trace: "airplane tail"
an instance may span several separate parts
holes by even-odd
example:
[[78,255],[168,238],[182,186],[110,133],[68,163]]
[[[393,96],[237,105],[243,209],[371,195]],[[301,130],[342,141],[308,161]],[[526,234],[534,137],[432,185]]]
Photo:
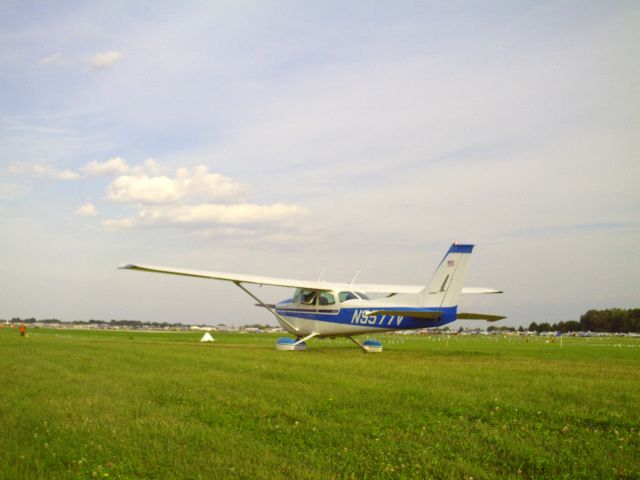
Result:
[[474,247],[472,244],[461,244],[453,243],[447,253],[437,268],[430,282],[419,294],[421,307],[436,307],[440,308],[457,306],[459,301],[467,271],[469,260]]
[[[437,268],[428,285],[419,292],[411,294],[399,294],[376,300],[379,307],[369,311],[367,314],[408,316],[428,322],[434,322],[447,323],[458,319],[463,320],[482,320],[492,322],[507,318],[503,316],[477,313],[459,313],[457,309],[467,271],[469,259],[475,245],[453,243]],[[476,289],[490,291],[501,292],[494,289]]]
[[470,244],[461,244],[453,243],[437,268],[429,283],[420,292],[412,294],[400,294],[381,299],[382,306],[405,305],[414,308],[437,308],[456,307],[461,294],[470,256],[474,246]]

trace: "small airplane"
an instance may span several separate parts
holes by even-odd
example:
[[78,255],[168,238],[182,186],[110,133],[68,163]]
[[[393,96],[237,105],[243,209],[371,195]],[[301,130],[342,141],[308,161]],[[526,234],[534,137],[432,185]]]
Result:
[[[274,315],[283,329],[295,336],[295,340],[287,337],[280,338],[275,346],[280,350],[302,350],[306,348],[306,342],[313,338],[346,336],[365,352],[381,352],[382,344],[372,339],[361,343],[354,339],[355,335],[443,326],[458,319],[496,321],[507,317],[495,315],[472,313],[461,313],[457,311],[460,294],[497,294],[503,291],[490,288],[462,287],[469,261],[474,245],[453,243],[449,249],[427,285],[388,285],[327,282],[322,280],[310,281],[261,276],[182,269],[138,264],[120,265],[120,269],[133,270],[178,275],[232,282]],[[275,305],[264,303],[244,285],[251,284],[295,288],[293,296]],[[385,296],[372,299],[365,293]]]

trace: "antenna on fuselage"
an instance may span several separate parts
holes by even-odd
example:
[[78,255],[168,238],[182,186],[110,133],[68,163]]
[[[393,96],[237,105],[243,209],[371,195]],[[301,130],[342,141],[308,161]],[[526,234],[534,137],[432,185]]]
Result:
[[359,269],[353,278],[353,279],[348,283],[353,284],[359,276],[361,272],[361,268],[360,271]]
[[322,277],[323,277],[326,270],[326,268],[323,268],[323,269],[320,274],[317,280],[318,282],[322,281]]

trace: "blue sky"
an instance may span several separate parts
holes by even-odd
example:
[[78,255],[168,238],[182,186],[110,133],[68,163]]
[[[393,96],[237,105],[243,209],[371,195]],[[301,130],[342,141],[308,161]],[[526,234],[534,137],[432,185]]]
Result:
[[[0,318],[129,319],[215,323],[272,322],[269,316],[232,285],[119,271],[117,264],[135,262],[290,277],[349,280],[361,269],[360,280],[369,283],[425,283],[447,247],[454,240],[476,243],[467,284],[504,288],[502,297],[465,298],[464,308],[508,315],[511,325],[574,319],[589,308],[638,306],[640,287],[640,197],[637,186],[640,170],[640,9],[637,2],[351,2],[162,2],[48,3],[11,1],[0,4]],[[282,299],[290,292],[264,288],[267,301]]]

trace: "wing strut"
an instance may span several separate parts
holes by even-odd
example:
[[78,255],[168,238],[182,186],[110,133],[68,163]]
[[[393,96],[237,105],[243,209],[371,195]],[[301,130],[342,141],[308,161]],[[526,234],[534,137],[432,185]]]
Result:
[[269,310],[277,319],[281,323],[287,326],[295,332],[299,334],[299,329],[293,325],[283,317],[276,312],[275,309],[268,305],[263,302],[256,296],[239,282],[237,281],[232,282],[236,285],[255,300],[263,307]]
[[293,345],[295,346],[305,342],[310,339],[318,335],[318,334],[314,332],[307,336],[296,341]]

